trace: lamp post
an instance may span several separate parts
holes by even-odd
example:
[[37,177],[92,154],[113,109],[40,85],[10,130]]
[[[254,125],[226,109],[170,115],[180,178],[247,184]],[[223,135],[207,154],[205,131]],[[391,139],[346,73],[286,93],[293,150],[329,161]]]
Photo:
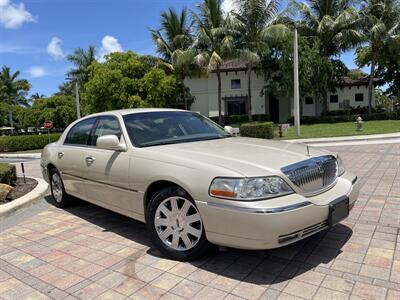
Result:
[[293,54],[294,60],[294,123],[296,131],[297,136],[300,136],[300,114],[299,93],[299,88],[298,67],[298,42],[297,29],[295,26],[294,33],[294,56]]
[[76,107],[77,115],[77,119],[80,119],[81,117],[80,107],[79,90],[79,85],[77,81],[75,83],[75,95]]

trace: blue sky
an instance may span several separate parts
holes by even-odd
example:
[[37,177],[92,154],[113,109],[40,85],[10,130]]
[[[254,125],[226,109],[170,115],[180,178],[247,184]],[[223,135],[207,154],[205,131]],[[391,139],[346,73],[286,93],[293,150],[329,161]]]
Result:
[[[21,70],[21,78],[27,78],[32,84],[31,93],[50,95],[57,91],[58,85],[64,81],[65,74],[71,67],[65,56],[78,47],[86,48],[90,45],[95,45],[98,51],[104,53],[119,50],[132,50],[140,54],[154,54],[154,49],[148,29],[158,27],[161,11],[170,7],[178,9],[185,7],[193,9],[198,0],[0,0],[0,66],[7,65],[14,71]],[[342,59],[349,68],[354,68],[353,53],[349,52],[342,55]],[[231,0],[226,0],[228,5]]]

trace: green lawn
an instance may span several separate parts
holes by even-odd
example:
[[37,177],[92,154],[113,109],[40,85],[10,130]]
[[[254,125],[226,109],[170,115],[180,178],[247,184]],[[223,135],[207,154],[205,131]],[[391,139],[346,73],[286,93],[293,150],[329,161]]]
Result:
[[[391,133],[400,132],[400,120],[381,120],[377,121],[368,121],[364,122],[364,130],[360,132],[356,131],[356,125],[352,122],[339,123],[329,124],[323,124],[301,125],[301,136],[297,138],[293,125],[289,128],[286,135],[282,139],[310,138],[329,137],[360,135],[380,134],[387,133]],[[276,132],[276,136],[278,136],[278,132]]]

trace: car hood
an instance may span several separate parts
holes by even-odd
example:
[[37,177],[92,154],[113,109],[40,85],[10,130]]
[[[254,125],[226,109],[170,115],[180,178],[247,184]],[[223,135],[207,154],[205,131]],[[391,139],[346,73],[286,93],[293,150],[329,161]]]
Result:
[[[252,138],[232,137],[232,138],[195,142],[167,145],[151,147],[151,151],[157,152],[157,157],[160,158],[164,157],[165,159],[173,157],[175,163],[181,160],[182,162],[195,161],[196,164],[201,163],[225,168],[235,172],[243,176],[261,176],[275,174],[281,174],[280,168],[309,158],[306,145],[304,144],[286,142]],[[309,152],[310,156],[318,156],[330,153],[309,147]]]

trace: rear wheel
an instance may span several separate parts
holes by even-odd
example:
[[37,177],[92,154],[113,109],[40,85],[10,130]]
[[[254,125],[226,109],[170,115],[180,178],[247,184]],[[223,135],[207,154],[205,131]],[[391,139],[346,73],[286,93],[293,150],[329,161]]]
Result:
[[205,254],[209,248],[210,245],[205,236],[204,227],[198,210],[193,200],[188,193],[178,187],[169,187],[161,190],[153,195],[147,208],[146,221],[147,227],[150,232],[153,243],[164,255],[177,260],[192,260]]
[[52,195],[55,201],[55,205],[58,207],[62,208],[66,207],[69,203],[68,195],[66,194],[61,176],[58,170],[54,168],[50,170],[50,186]]

